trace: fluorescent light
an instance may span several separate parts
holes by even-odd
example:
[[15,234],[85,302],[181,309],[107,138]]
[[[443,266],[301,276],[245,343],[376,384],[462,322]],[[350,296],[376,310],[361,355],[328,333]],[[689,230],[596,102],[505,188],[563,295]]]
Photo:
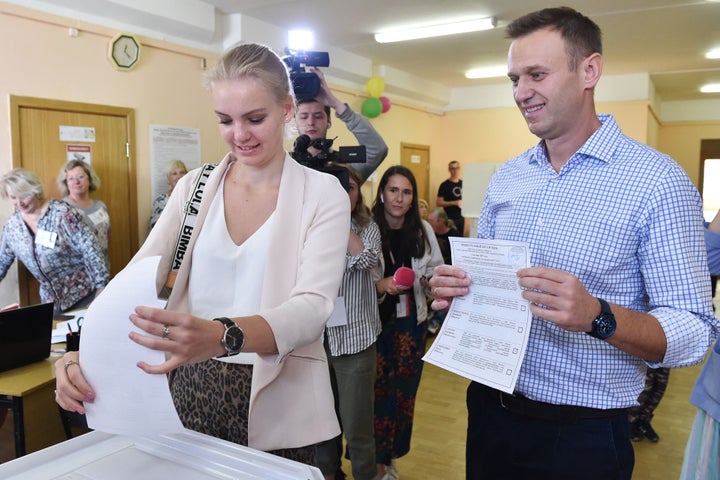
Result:
[[494,17],[488,17],[479,19],[421,27],[411,29],[397,30],[374,34],[375,40],[379,43],[386,43],[448,35],[471,32],[491,29],[495,27],[496,22]]
[[466,71],[465,76],[466,78],[471,79],[494,78],[497,77],[506,77],[508,70],[506,65],[498,65],[500,66],[486,67],[473,69]]
[[288,46],[291,50],[300,51],[311,50],[314,45],[314,35],[312,31],[306,30],[290,30],[288,33]]
[[720,48],[719,48],[708,51],[704,56],[708,59],[720,59]]
[[716,83],[714,84],[709,84],[703,85],[699,90],[703,93],[720,93],[720,83]]

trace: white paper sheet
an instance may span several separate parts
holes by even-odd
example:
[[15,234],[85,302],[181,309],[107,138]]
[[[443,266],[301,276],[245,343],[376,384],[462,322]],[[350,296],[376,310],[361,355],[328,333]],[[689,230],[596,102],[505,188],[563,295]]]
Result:
[[183,428],[173,404],[166,376],[147,374],[136,365],[140,359],[150,364],[159,364],[165,361],[164,353],[140,346],[128,338],[129,331],[139,331],[128,318],[137,305],[142,305],[163,308],[165,302],[157,298],[155,284],[156,272],[160,257],[148,257],[125,268],[112,280],[97,299],[90,305],[82,325],[80,352],[80,362],[85,377],[94,390],[96,397],[94,403],[85,403],[88,425],[93,429],[116,434],[137,435],[181,432]]
[[515,271],[529,265],[528,245],[523,243],[472,238],[450,237],[453,264],[465,270],[472,279],[469,295],[454,298],[440,332],[423,359],[428,362],[459,375],[508,393],[513,392],[525,352],[532,320],[528,302],[522,298]]

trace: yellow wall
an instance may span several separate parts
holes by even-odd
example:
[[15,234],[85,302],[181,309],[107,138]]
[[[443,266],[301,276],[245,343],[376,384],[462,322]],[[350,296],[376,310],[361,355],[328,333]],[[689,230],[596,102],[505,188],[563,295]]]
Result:
[[697,123],[674,123],[661,126],[659,138],[659,150],[671,155],[686,171],[697,188],[700,188],[700,152],[701,140],[720,139],[720,122],[699,122]]
[[[214,54],[142,37],[143,48],[141,64],[131,72],[118,72],[112,68],[107,58],[108,41],[117,32],[108,28],[50,15],[0,2],[0,66],[0,97],[5,113],[0,116],[0,173],[12,168],[8,107],[10,95],[25,96],[127,107],[135,110],[136,154],[139,242],[145,238],[151,202],[149,125],[157,124],[197,128],[201,131],[203,161],[218,161],[227,149],[220,138],[208,93],[202,86],[201,58],[206,58],[209,66],[218,59]],[[522,117],[516,108],[457,111],[440,114],[429,113],[415,106],[397,103],[388,112],[371,120],[389,146],[388,157],[378,171],[379,177],[389,165],[400,163],[400,143],[420,144],[430,146],[430,203],[434,204],[438,185],[448,176],[447,165],[448,161],[501,163],[535,144],[537,140],[528,130]],[[597,112],[613,114],[626,134],[673,156],[686,170],[695,183],[699,184],[699,159],[700,139],[720,138],[720,122],[661,124],[646,101],[598,104]],[[356,141],[339,120],[335,119],[328,136],[338,136],[335,145],[355,145]],[[337,95],[358,112],[365,97],[364,93],[345,88],[336,90]],[[0,225],[12,211],[7,202],[0,202]],[[375,184],[369,181],[362,191],[369,202],[374,196]],[[79,29],[78,37],[69,36],[69,26]]]
[[[135,110],[136,155],[139,235],[141,241],[146,235],[151,202],[149,126],[153,124],[182,126],[201,129],[203,161],[214,161],[222,156],[225,149],[219,136],[208,93],[202,85],[201,57],[206,57],[211,65],[216,57],[206,53],[140,37],[143,47],[140,65],[130,72],[115,71],[107,59],[108,41],[116,32],[108,29],[0,3],[0,63],[3,67],[0,77],[0,97],[4,106],[0,121],[0,173],[12,169],[12,160],[8,108],[10,95],[15,95],[127,107]],[[0,219],[3,223],[10,211],[8,202],[0,202]],[[79,29],[78,37],[71,37],[68,32],[70,26]]]

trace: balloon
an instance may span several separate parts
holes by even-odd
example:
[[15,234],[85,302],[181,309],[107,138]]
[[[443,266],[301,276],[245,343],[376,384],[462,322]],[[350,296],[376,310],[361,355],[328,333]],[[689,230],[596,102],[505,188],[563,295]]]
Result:
[[369,118],[374,118],[380,115],[382,111],[382,102],[377,98],[373,97],[369,97],[363,102],[361,110],[363,115]]
[[386,113],[391,107],[391,100],[385,96],[378,97],[381,102],[382,106],[382,113]]
[[380,97],[384,90],[384,81],[381,77],[377,76],[372,76],[366,84],[366,89],[371,97]]

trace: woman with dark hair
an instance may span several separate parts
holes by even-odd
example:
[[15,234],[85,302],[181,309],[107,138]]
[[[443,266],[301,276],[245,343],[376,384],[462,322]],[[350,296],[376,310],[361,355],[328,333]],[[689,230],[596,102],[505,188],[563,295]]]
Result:
[[[402,166],[392,166],[382,176],[372,211],[381,233],[383,277],[375,283],[380,300],[379,306],[382,329],[377,341],[377,376],[375,388],[375,419],[376,453],[379,474],[389,480],[399,478],[394,460],[409,452],[415,399],[422,371],[422,357],[425,351],[428,281],[435,267],[444,262],[432,228],[419,215],[416,180],[410,170]],[[410,268],[415,274],[411,285],[405,285],[394,273],[402,267]]]

